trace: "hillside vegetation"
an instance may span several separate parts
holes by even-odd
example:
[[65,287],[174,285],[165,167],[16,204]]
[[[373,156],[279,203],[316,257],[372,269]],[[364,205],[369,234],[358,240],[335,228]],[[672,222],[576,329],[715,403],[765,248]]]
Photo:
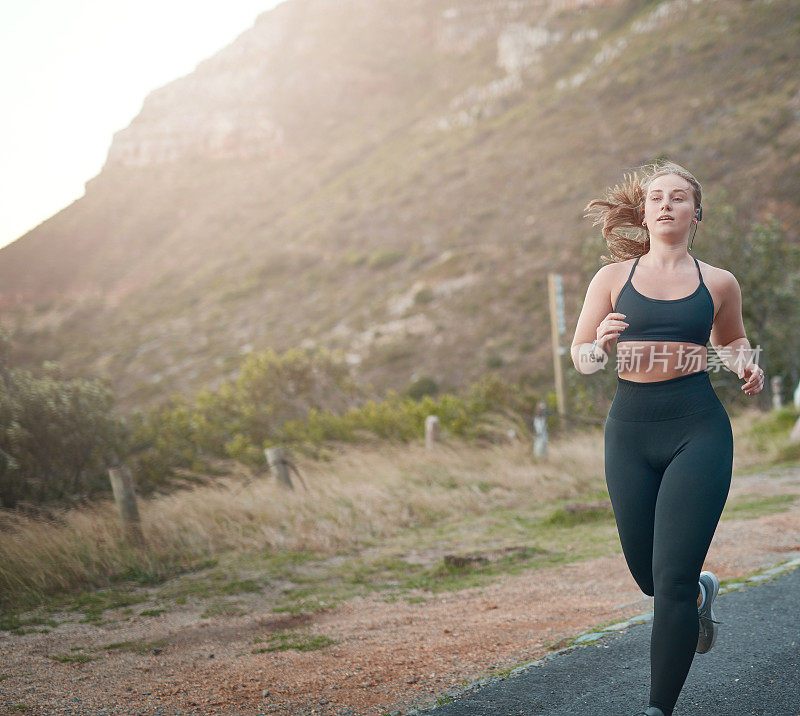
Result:
[[[721,242],[775,218],[787,242],[797,244],[800,142],[800,8],[791,0],[628,2],[424,2],[288,0],[195,72],[153,93],[132,125],[116,137],[103,172],[88,183],[85,196],[0,252],[2,323],[12,332],[18,365],[37,371],[45,360],[59,360],[68,374],[109,379],[124,410],[162,403],[174,390],[188,397],[236,377],[243,354],[319,346],[344,352],[362,384],[402,390],[414,379],[429,377],[446,390],[464,387],[490,369],[544,391],[552,386],[546,287],[548,270],[564,273],[568,344],[588,278],[598,267],[603,244],[582,214],[584,205],[629,168],[665,155],[693,170],[705,187],[704,215],[693,253],[714,263]],[[215,144],[201,134],[225,111],[232,133]],[[180,137],[200,131],[189,152]],[[750,318],[748,332],[761,328],[760,319]],[[735,223],[722,216],[732,206]]]
[[[437,565],[431,572],[413,563],[413,554],[458,555],[509,550],[504,568],[515,569],[580,560],[619,547],[602,472],[602,434],[597,428],[553,440],[546,458],[534,458],[528,440],[517,436],[487,447],[448,437],[431,451],[419,439],[405,444],[365,444],[334,451],[325,462],[297,455],[304,486],[289,491],[276,480],[240,464],[209,484],[140,500],[144,544],[126,542],[114,504],[104,500],[72,509],[52,509],[49,519],[0,510],[0,597],[7,612],[45,602],[71,601],[68,595],[100,587],[116,587],[110,593],[84,594],[80,603],[102,606],[104,597],[115,598],[139,585],[159,585],[176,574],[220,567],[184,580],[185,596],[231,595],[275,586],[282,611],[315,610],[353,594],[399,585],[437,590],[468,582],[488,565]],[[797,466],[800,452],[787,438],[798,411],[788,408],[765,417],[751,410],[734,419],[737,474],[779,466]],[[725,513],[741,517],[788,508],[797,496],[767,494],[731,499]],[[312,563],[324,568],[325,579],[304,569]],[[164,589],[163,598],[179,596]]]

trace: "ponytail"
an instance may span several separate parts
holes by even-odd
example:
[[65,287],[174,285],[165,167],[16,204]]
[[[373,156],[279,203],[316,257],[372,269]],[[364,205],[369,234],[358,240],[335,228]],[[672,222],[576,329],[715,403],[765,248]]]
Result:
[[637,174],[625,174],[623,182],[608,189],[604,200],[595,200],[586,205],[584,216],[593,220],[593,226],[602,224],[602,232],[612,256],[600,256],[607,263],[617,262],[640,256],[649,250],[649,234],[642,224],[644,213],[644,191]]

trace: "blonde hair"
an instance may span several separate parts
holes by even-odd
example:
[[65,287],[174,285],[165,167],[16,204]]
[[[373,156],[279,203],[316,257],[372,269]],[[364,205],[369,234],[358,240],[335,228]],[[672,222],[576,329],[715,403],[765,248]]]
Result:
[[686,180],[692,187],[695,209],[700,206],[702,197],[702,187],[695,177],[687,170],[680,165],[667,161],[662,161],[650,165],[646,165],[629,174],[625,174],[622,182],[608,189],[603,200],[592,200],[586,207],[584,216],[593,220],[592,226],[602,224],[602,232],[612,256],[601,256],[602,260],[609,263],[622,261],[648,253],[650,246],[649,230],[642,225],[646,192],[650,184],[655,178],[665,175],[676,175]]

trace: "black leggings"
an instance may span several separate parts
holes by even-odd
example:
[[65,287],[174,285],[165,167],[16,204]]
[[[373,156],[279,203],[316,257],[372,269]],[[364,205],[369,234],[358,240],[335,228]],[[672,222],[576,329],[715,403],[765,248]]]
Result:
[[708,372],[704,370],[662,381],[643,383],[618,378],[618,386],[605,423],[605,474],[623,551],[632,576],[645,594],[655,597],[651,643],[651,675],[650,704],[670,715],[692,664],[698,638],[698,579],[730,487],[733,456],[733,438],[729,417],[712,386]]

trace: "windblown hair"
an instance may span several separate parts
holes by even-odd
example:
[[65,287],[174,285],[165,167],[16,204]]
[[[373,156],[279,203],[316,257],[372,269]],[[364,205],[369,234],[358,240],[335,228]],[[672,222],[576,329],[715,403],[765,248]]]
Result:
[[646,227],[642,226],[645,199],[648,187],[656,177],[675,174],[688,181],[693,190],[695,209],[700,206],[702,197],[702,187],[695,177],[686,169],[672,162],[664,161],[642,167],[630,174],[625,174],[622,182],[608,189],[603,200],[595,200],[586,205],[584,216],[593,220],[593,226],[602,224],[602,234],[612,255],[600,257],[607,263],[619,262],[648,253],[650,246],[650,235]]

